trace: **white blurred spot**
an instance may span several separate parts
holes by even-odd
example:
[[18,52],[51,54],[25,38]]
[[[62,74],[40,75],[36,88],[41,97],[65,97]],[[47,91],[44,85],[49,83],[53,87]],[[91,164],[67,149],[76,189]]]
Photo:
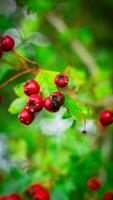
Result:
[[0,0],[0,10],[2,13],[6,13],[4,14],[9,16],[16,12],[17,6],[15,0],[5,0],[7,1],[4,0]]

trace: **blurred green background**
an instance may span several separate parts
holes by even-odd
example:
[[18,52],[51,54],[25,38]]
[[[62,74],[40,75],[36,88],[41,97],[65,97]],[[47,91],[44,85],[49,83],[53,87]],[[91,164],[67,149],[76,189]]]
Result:
[[[0,34],[9,34],[15,39],[16,49],[28,58],[36,61],[43,70],[58,71],[63,71],[69,68],[71,76],[70,87],[70,91],[74,89],[75,100],[81,103],[89,109],[91,114],[86,121],[86,126],[87,134],[83,134],[84,120],[79,118],[77,108],[81,109],[85,112],[81,104],[74,107],[74,102],[70,101],[72,113],[76,116],[76,121],[67,115],[65,108],[62,108],[58,113],[50,114],[44,110],[37,114],[35,121],[30,126],[26,127],[20,124],[17,117],[18,110],[21,110],[21,101],[17,102],[14,108],[9,105],[18,97],[18,88],[15,95],[14,89],[17,84],[22,83],[28,79],[36,78],[31,74],[25,75],[12,82],[0,90],[0,94],[4,95],[0,107],[0,175],[4,176],[0,184],[0,193],[1,195],[13,192],[21,192],[25,190],[30,183],[37,181],[43,184],[50,192],[51,196],[51,200],[97,200],[101,199],[105,191],[113,189],[113,125],[104,130],[100,126],[98,122],[98,112],[104,108],[113,109],[113,0],[69,0],[4,0],[0,0]],[[0,62],[0,84],[7,80],[21,70],[9,64],[4,63],[3,60],[16,61],[15,56],[9,53],[4,55]],[[102,181],[102,187],[99,191],[95,192],[90,191],[87,187],[87,180],[93,176],[98,176]],[[49,88],[52,81],[44,79],[42,82],[42,86]],[[47,75],[51,79],[51,73]]]

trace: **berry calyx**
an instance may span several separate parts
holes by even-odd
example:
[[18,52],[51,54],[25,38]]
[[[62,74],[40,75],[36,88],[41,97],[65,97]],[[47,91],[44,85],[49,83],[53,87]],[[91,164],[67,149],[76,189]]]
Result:
[[103,200],[113,200],[113,191],[107,191],[109,192],[105,192],[103,196]]
[[23,123],[24,125],[28,125],[31,124],[34,118],[34,114],[30,112],[29,111],[29,110],[25,108],[26,109],[24,109],[19,113],[18,118],[22,124]]
[[28,80],[23,86],[24,92],[26,95],[30,96],[30,95],[39,93],[40,87],[40,85],[34,80]]
[[54,78],[56,79],[54,80],[56,85],[61,88],[65,87],[68,83],[68,76],[67,75],[63,73],[61,73],[57,74],[58,75]]
[[111,125],[109,124],[113,123],[113,112],[109,110],[105,110],[101,112],[99,118],[100,121],[102,125],[106,126],[107,125]]
[[7,35],[2,38],[1,47],[3,51],[9,51],[13,49],[15,44],[14,40],[13,39],[13,38],[8,35]]
[[93,177],[94,178],[90,178],[88,181],[87,185],[89,189],[93,190],[97,190],[101,187],[101,183],[100,179]]
[[41,96],[37,94],[35,94],[31,95],[28,99],[26,104],[26,108],[31,112],[37,112],[41,110],[42,110],[43,106],[43,100]]

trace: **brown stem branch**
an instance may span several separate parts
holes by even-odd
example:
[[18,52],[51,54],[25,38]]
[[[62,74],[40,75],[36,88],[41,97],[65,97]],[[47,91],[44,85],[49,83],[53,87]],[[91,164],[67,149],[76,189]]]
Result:
[[29,63],[34,65],[38,67],[39,67],[37,63],[36,62],[24,57],[24,56],[20,54],[22,53],[20,53],[16,50],[14,48],[13,53],[18,56],[21,60],[22,61],[25,63]]
[[2,84],[0,85],[0,89],[4,87],[11,82],[16,79],[24,75],[33,71],[35,69],[31,69],[30,68],[26,69],[26,70],[19,73],[10,78]]

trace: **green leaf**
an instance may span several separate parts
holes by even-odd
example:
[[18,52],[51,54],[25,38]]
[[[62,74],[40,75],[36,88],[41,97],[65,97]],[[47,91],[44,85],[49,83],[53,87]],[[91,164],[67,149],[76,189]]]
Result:
[[20,112],[20,110],[24,108],[26,103],[27,97],[21,97],[23,98],[18,98],[13,101],[10,106],[8,110],[11,114],[16,114]]
[[56,75],[58,72],[49,71],[47,70],[42,70],[44,71],[40,71],[40,73],[36,76],[35,80],[41,85],[41,91],[43,92],[44,96],[47,96],[51,94],[51,92],[57,91],[58,90],[55,84],[54,83],[54,79]]
[[21,83],[17,84],[14,88],[14,91],[16,95],[20,97],[24,96],[23,85],[25,83]]
[[69,110],[69,111],[71,115],[74,119],[79,121],[80,120],[87,118],[89,118],[90,114],[89,112],[89,108],[83,104],[78,101],[79,100],[74,99],[67,95],[65,97],[65,104]]

